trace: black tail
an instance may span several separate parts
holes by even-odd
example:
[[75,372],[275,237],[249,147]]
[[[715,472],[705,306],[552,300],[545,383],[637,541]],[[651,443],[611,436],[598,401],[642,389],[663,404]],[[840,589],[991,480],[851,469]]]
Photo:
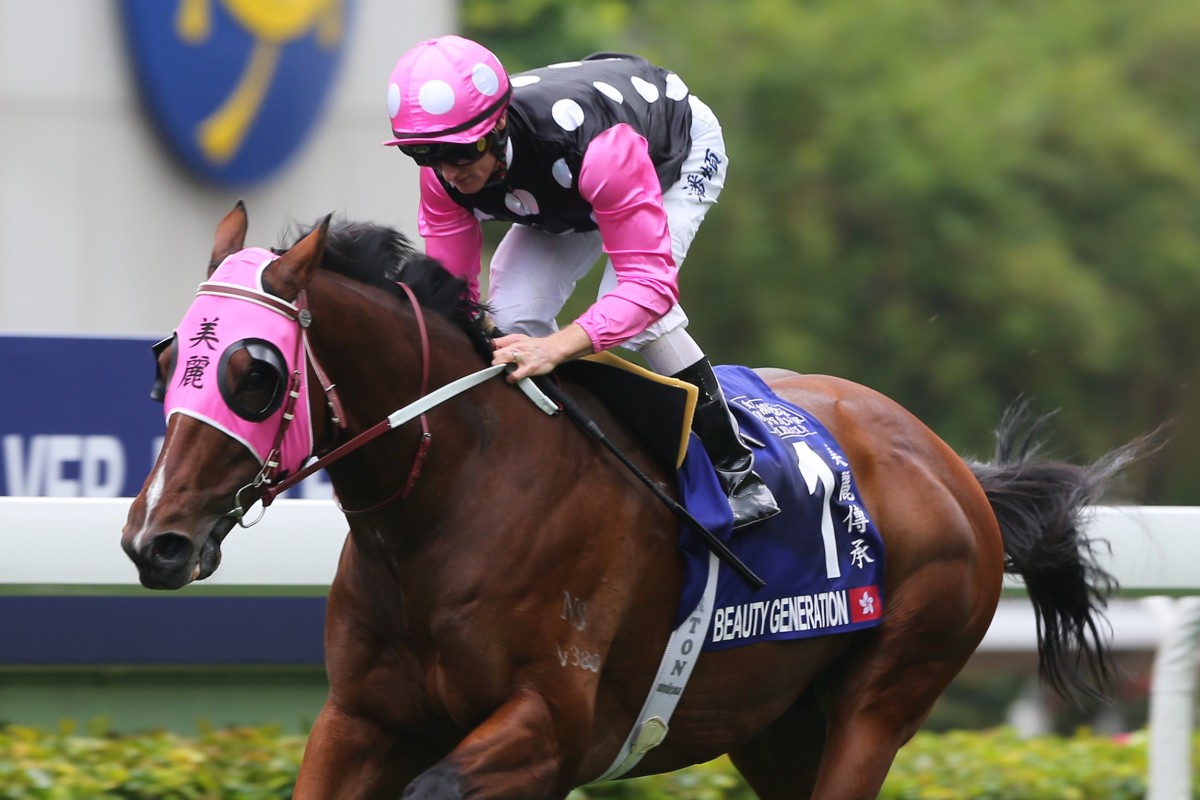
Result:
[[971,468],[988,496],[1003,536],[1006,572],[1021,577],[1036,614],[1040,676],[1063,698],[1077,703],[1079,693],[1108,701],[1117,677],[1109,640],[1111,633],[1105,615],[1107,600],[1118,591],[1117,580],[1097,563],[1096,548],[1105,543],[1087,538],[1080,529],[1086,509],[1100,500],[1121,471],[1146,452],[1151,437],[1144,437],[1123,446],[1087,466],[1036,458],[1039,448],[1038,435],[1053,413],[1029,421],[1029,403],[1021,400],[1007,410],[996,433],[996,455],[991,463],[971,463]]

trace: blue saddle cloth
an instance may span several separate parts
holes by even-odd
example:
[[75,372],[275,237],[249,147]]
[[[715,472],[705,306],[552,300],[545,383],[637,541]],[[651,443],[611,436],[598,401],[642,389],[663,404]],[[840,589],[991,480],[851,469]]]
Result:
[[[781,509],[779,515],[732,532],[732,515],[710,460],[694,434],[679,474],[683,504],[767,584],[754,592],[723,563],[720,567],[714,612],[704,649],[724,649],[760,641],[804,638],[872,627],[880,623],[883,611],[883,543],[859,498],[851,467],[832,435],[812,415],[776,396],[756,374],[744,367],[716,367],[724,393],[744,435],[766,446],[755,447],[755,470],[770,486]],[[707,572],[709,550],[689,526],[684,526],[679,545],[685,556],[685,581],[675,625],[679,625],[699,602]]]

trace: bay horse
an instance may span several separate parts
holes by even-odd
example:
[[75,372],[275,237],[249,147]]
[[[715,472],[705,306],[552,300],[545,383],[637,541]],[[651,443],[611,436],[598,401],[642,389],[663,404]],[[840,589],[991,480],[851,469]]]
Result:
[[[491,343],[479,310],[464,299],[463,284],[386,227],[324,219],[283,251],[246,248],[247,216],[240,202],[217,226],[208,274],[227,259],[256,259],[266,295],[248,297],[300,333],[295,353],[280,353],[263,331],[250,330],[209,375],[240,420],[231,430],[189,413],[170,413],[161,453],[129,511],[121,542],[147,588],[174,589],[209,576],[219,565],[221,541],[249,507],[312,456],[339,455],[325,467],[350,527],[328,597],[325,640],[329,695],[311,730],[295,790],[297,800],[340,798],[510,799],[559,798],[605,774],[632,728],[664,654],[681,589],[680,521],[599,443],[562,415],[547,415],[503,378],[489,379],[401,424],[379,426],[396,409],[489,364]],[[672,771],[726,754],[763,800],[874,798],[898,752],[982,640],[998,604],[1005,572],[1022,577],[1037,614],[1041,673],[1061,694],[1104,693],[1113,675],[1102,612],[1116,582],[1098,566],[1079,517],[1141,449],[1135,441],[1084,467],[1042,458],[1028,420],[1008,418],[998,431],[997,457],[988,463],[964,460],[910,412],[872,390],[840,378],[762,369],[773,392],[817,418],[833,433],[856,471],[861,499],[886,543],[885,614],[878,626],[850,633],[703,652],[663,740],[623,777]],[[605,406],[564,378],[565,387],[625,454],[669,493],[678,485]],[[175,388],[199,376],[182,329],[158,354],[158,380]],[[198,331],[218,324],[204,313]]]

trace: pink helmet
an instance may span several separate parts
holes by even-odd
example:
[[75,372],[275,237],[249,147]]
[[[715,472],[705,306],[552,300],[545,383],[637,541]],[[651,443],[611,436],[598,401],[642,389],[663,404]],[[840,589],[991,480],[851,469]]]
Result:
[[447,35],[422,42],[401,57],[392,71],[388,87],[388,110],[395,138],[383,143],[389,145],[441,142],[446,143],[474,143],[490,133],[507,107],[511,94],[511,86],[505,69],[494,54],[478,43],[455,35]]

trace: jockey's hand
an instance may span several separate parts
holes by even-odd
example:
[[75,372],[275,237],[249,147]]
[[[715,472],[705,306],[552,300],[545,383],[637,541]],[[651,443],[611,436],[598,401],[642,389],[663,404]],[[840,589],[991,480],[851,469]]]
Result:
[[522,334],[510,334],[494,339],[493,364],[514,364],[515,368],[506,376],[509,382],[514,383],[524,378],[547,374],[561,363],[594,352],[590,338],[582,328],[573,323],[565,328],[546,337],[532,337]]

